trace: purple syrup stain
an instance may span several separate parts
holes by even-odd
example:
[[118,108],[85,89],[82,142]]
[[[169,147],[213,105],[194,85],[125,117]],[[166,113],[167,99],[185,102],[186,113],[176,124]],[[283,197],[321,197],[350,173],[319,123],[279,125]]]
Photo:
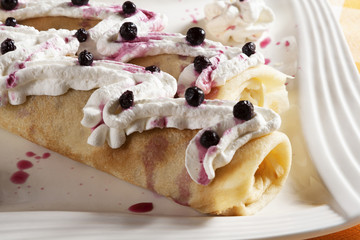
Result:
[[200,164],[201,165],[199,173],[198,180],[197,180],[200,184],[205,185],[209,184],[210,180],[207,175],[204,168],[203,163],[203,161],[208,150],[208,149],[201,145],[200,141],[200,137],[197,137],[195,140],[196,145],[198,150],[198,156]]
[[125,71],[129,71],[127,72],[134,73],[145,72],[145,68],[137,66],[128,66],[122,69]]
[[151,124],[153,127],[164,128],[167,126],[167,118],[165,117],[161,117],[161,118],[154,120]]
[[265,59],[265,65],[267,65],[272,61],[270,59],[266,58]]
[[271,42],[271,38],[269,37],[266,38],[260,42],[260,47],[263,48],[267,47],[270,43]]
[[20,63],[18,66],[19,69],[24,69],[25,67],[25,63]]
[[212,83],[212,74],[214,70],[216,70],[220,62],[220,58],[218,57],[217,57],[212,61],[212,65],[211,65],[202,71],[200,75],[199,74],[200,79],[197,79],[196,82],[196,86],[200,87],[204,92],[206,94],[208,94],[211,90],[213,84]]
[[177,177],[175,181],[176,185],[177,184],[179,192],[179,197],[175,199],[172,199],[177,203],[181,205],[188,206],[189,206],[190,192],[190,184],[192,181],[192,180],[188,173],[186,168],[184,167],[182,170],[182,171]]
[[136,213],[144,213],[152,211],[154,207],[153,208],[153,203],[149,202],[141,202],[143,203],[138,203],[133,205],[128,208],[129,211]]
[[7,79],[6,82],[7,80],[7,86],[5,87],[9,88],[13,88],[16,87],[17,83],[16,84],[17,78],[15,75],[16,71],[12,73],[11,73]]
[[199,21],[195,18],[197,17],[192,14],[190,14],[190,16],[192,19],[192,23],[197,24],[198,22]]
[[225,136],[231,133],[232,131],[232,129],[230,128],[226,130],[225,130],[223,134],[223,136]]
[[17,163],[17,167],[19,170],[23,170],[28,169],[32,167],[33,167],[33,166],[32,162],[31,162],[27,160],[21,160]]
[[102,103],[98,106],[101,112],[101,119],[92,129],[91,127],[91,131],[94,131],[96,128],[105,123],[103,117],[103,110],[105,106],[105,105],[106,104]]
[[232,25],[228,27],[227,26],[226,30],[235,30],[236,26],[234,25]]
[[155,18],[156,14],[153,12],[141,9],[140,11],[145,15],[147,19],[145,19],[147,20],[143,19],[145,22],[151,20]]
[[48,153],[44,153],[42,156],[43,159],[46,159],[50,157],[51,155],[51,154],[47,152]]
[[163,162],[165,158],[165,153],[169,145],[169,143],[166,138],[165,138],[161,136],[156,136],[152,138],[151,138],[145,147],[145,149],[143,153],[142,154],[142,160],[144,165],[147,184],[147,188],[150,190],[154,191],[154,172],[157,164]]
[[25,155],[28,157],[34,157],[36,154],[33,152],[29,151],[28,153],[27,151]]
[[29,176],[29,174],[25,172],[20,170],[20,171],[15,172],[10,178],[10,181],[15,184],[24,184],[28,178]]

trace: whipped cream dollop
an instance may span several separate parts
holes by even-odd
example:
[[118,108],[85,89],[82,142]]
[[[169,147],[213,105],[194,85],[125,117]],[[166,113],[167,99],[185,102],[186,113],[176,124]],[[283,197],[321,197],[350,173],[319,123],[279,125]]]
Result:
[[258,53],[258,52],[250,56],[250,57],[243,53],[239,52],[228,54],[228,52],[224,52],[217,55],[209,59],[212,64],[205,69],[204,68],[200,74],[195,70],[194,63],[190,64],[184,68],[179,77],[178,84],[178,89],[177,94],[180,96],[184,96],[186,89],[191,86],[196,86],[202,89],[206,95],[210,92],[213,87],[225,85],[226,81],[238,75],[247,69],[251,68],[264,63],[265,60],[262,54]]
[[161,102],[161,98],[170,98],[174,96],[177,88],[176,79],[164,72],[156,72],[152,73],[147,71],[145,72],[134,72],[123,80],[119,79],[116,83],[101,87],[94,92],[89,99],[83,110],[84,116],[81,122],[83,126],[94,129],[88,139],[88,144],[95,146],[100,146],[107,142],[111,148],[119,148],[125,141],[125,131],[117,126],[110,124],[106,124],[111,113],[113,114],[119,111],[119,97],[126,91],[133,91],[135,101],[140,101],[144,99],[154,99],[157,101]]
[[263,0],[246,0],[242,1],[236,0],[218,0],[205,6],[204,10],[205,14],[206,27],[207,31],[217,39],[223,42],[227,42],[232,38],[234,41],[242,43],[249,41],[255,41],[261,36],[264,31],[268,30],[275,17],[273,11],[267,6]]
[[[225,119],[210,127],[200,130],[190,142],[186,150],[186,155],[185,164],[188,172],[192,179],[199,184],[206,185],[210,183],[215,177],[215,170],[228,164],[232,159],[236,151],[252,139],[268,134],[278,129],[281,124],[281,119],[279,115],[270,109],[258,107],[255,106],[255,116],[251,119],[247,121],[242,121],[235,118],[232,114],[232,107],[228,107],[227,112],[223,112]],[[213,130],[220,136],[220,140],[218,144],[207,148],[201,145],[200,140],[202,134],[208,130]]]

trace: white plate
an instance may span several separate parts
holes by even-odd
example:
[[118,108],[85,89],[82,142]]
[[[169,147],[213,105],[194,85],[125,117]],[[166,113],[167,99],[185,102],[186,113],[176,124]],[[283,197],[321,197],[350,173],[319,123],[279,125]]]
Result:
[[[270,58],[272,65],[279,68],[285,66],[276,56],[280,54],[287,57],[284,62],[291,61],[295,54],[286,54],[286,50],[275,43],[296,35],[299,47],[298,70],[295,79],[288,84],[293,108],[284,116],[283,128],[291,139],[294,150],[294,162],[290,176],[285,187],[278,197],[257,215],[246,217],[214,217],[204,216],[186,207],[181,206],[148,191],[133,186],[106,174],[61,156],[4,131],[0,131],[0,206],[0,239],[83,239],[175,239],[180,238],[215,239],[303,238],[320,235],[339,230],[360,223],[360,128],[357,122],[360,117],[360,79],[340,29],[331,12],[326,0],[311,1],[305,0],[267,0],[268,4],[273,8],[277,17],[275,24],[269,34],[272,40],[269,46],[263,49],[265,56]],[[133,1],[143,8],[165,13],[169,16],[169,26],[165,31],[185,33],[190,26],[202,23],[204,5],[212,0],[164,0],[150,1]],[[29,175],[24,184],[15,184],[9,179],[18,169],[17,164],[22,161],[23,167],[30,162],[33,166],[23,171]],[[128,207],[139,202],[153,202],[154,210],[150,213],[138,215],[128,211]],[[37,155],[30,156],[29,151]],[[298,127],[300,120],[302,128]]]

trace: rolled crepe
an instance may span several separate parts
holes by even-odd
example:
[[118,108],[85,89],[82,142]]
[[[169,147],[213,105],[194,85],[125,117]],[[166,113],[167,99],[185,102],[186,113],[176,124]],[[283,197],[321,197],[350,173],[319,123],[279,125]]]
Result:
[[158,193],[172,199],[181,204],[189,206],[201,212],[222,215],[250,215],[255,213],[265,206],[279,192],[287,177],[291,163],[291,148],[288,138],[283,133],[275,132],[252,140],[238,149],[229,164],[216,170],[216,176],[210,184],[206,185],[198,184],[191,179],[185,167],[185,152],[190,140],[195,136],[198,130],[180,130],[171,128],[161,129],[155,129],[129,135],[124,145],[117,149],[112,149],[106,144],[100,147],[91,146],[85,141],[92,131],[80,125],[80,121],[83,116],[82,109],[92,92],[71,90],[65,94],[57,97],[45,96],[29,96],[26,102],[18,106],[8,105],[0,108],[0,126],[33,142],[70,158],[111,174],[123,180]]
[[[75,54],[78,49],[78,42],[73,38],[74,31],[61,30],[61,32],[52,31],[39,33],[34,29],[27,29],[24,33],[21,26],[10,30],[15,32],[13,37],[19,51],[8,52],[0,60],[3,70],[1,90],[1,102],[4,106],[0,108],[0,126],[33,142],[70,158],[111,174],[130,183],[146,188],[204,213],[224,215],[252,215],[266,205],[280,190],[289,172],[291,161],[291,148],[288,138],[280,132],[273,132],[254,139],[241,146],[234,154],[229,164],[216,169],[215,178],[207,185],[199,184],[191,178],[186,168],[186,149],[199,130],[180,130],[171,128],[150,130],[140,133],[136,132],[129,135],[122,146],[114,149],[106,144],[96,147],[89,145],[86,140],[94,131],[81,125],[83,114],[82,110],[94,91],[90,89],[116,84],[122,87],[140,85],[146,78],[150,82],[162,84],[160,88],[153,88],[157,91],[154,97],[172,97],[176,91],[176,81],[169,75],[163,72],[151,74],[142,67],[104,60],[94,61],[93,66],[79,66]],[[193,56],[185,57],[168,53],[132,60],[141,66],[158,65],[163,71],[167,71],[178,78],[185,68],[191,71]],[[258,89],[258,85],[246,82],[262,81],[259,72],[253,74],[233,75],[225,80],[226,84],[221,85],[216,98],[226,95],[227,83],[233,78],[244,79],[245,85],[239,89]],[[284,81],[272,80],[280,75],[261,73],[268,76],[268,80],[260,84],[262,91],[253,91],[260,95],[251,99],[259,99],[258,104],[267,102],[262,94],[271,95],[270,86],[282,86],[281,91],[286,91],[283,85]],[[44,30],[49,21],[33,19],[33,25],[41,24]],[[248,90],[242,90],[233,94],[239,99],[243,98],[241,92],[251,96]],[[94,111],[98,117],[101,105],[92,105]],[[86,84],[82,86],[82,81],[76,81],[77,76],[86,79]],[[75,28],[68,24],[68,29],[77,29],[79,23],[75,21]],[[169,64],[169,59],[175,59],[175,64]],[[30,40],[31,36],[35,36],[36,41]],[[104,94],[102,100],[109,101]],[[147,96],[152,96],[151,92],[146,92]],[[73,21],[67,17],[65,21]],[[156,28],[156,20],[152,28]]]

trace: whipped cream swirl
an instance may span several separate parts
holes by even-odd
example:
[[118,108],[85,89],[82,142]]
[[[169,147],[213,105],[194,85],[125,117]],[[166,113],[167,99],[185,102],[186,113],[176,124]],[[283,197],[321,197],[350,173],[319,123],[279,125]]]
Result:
[[243,53],[241,48],[237,47],[230,47],[222,45],[221,43],[205,39],[205,40],[200,46],[191,46],[186,40],[186,36],[179,33],[172,34],[157,32],[150,32],[146,29],[138,28],[139,33],[135,39],[131,41],[123,40],[117,31],[112,31],[103,35],[105,36],[100,38],[97,45],[97,51],[102,58],[112,60],[124,62],[130,61],[131,59],[162,54],[172,54],[195,57],[201,55],[208,57],[212,65],[205,69],[200,74],[195,71],[194,64],[188,65],[182,72],[179,77],[178,84],[178,95],[183,96],[186,89],[191,86],[198,86],[207,94],[210,92],[212,87],[224,85],[227,80],[239,74],[249,68],[259,65],[264,64],[265,60],[261,53],[257,52],[249,57]]
[[[252,139],[258,137],[265,135],[279,128],[281,124],[281,120],[280,116],[270,109],[255,107],[255,116],[251,119],[247,121],[243,121],[236,119],[233,115],[233,106],[237,103],[233,101],[211,100],[207,100],[197,107],[193,107],[187,104],[185,98],[171,98],[167,97],[159,98],[144,98],[144,95],[153,96],[153,94],[144,93],[135,87],[124,88],[122,92],[128,89],[135,90],[134,96],[141,95],[135,98],[134,104],[131,108],[122,110],[119,105],[118,97],[112,99],[102,106],[88,110],[85,106],[84,110],[85,114],[82,123],[89,127],[93,125],[100,119],[100,125],[95,128],[88,140],[89,144],[100,146],[107,140],[110,147],[117,148],[124,144],[127,136],[135,132],[140,132],[156,128],[201,129],[190,142],[186,150],[186,157],[185,162],[188,173],[194,181],[200,184],[205,185],[209,184],[215,176],[215,170],[229,163],[238,149]],[[205,130],[214,130],[220,137],[220,141],[216,146],[212,146],[207,149],[200,144],[200,138]],[[117,92],[116,96],[120,96]]]
[[[201,130],[195,136],[190,142],[187,148],[186,153],[185,165],[189,174],[194,181],[200,184],[205,185],[209,184],[214,177],[215,179],[215,170],[228,164],[231,160],[238,149],[252,139],[268,134],[278,129],[281,124],[281,119],[279,115],[270,109],[258,107],[255,106],[255,116],[251,119],[247,121],[241,121],[232,116],[232,106],[236,103],[232,103],[233,105],[227,109],[224,117],[224,121],[218,122],[217,124]],[[201,135],[207,130],[214,130],[220,137],[220,141],[217,145],[206,148],[201,145],[200,140]]]
[[207,31],[217,39],[223,42],[227,42],[231,38],[237,42],[243,43],[247,41],[255,41],[261,36],[264,31],[268,30],[275,17],[273,11],[267,6],[263,0],[247,0],[243,1],[227,0],[219,0],[205,6],[205,17]]
[[145,72],[134,72],[126,78],[122,79],[118,79],[116,83],[101,87],[92,94],[84,108],[84,116],[81,122],[83,126],[94,129],[88,139],[88,144],[96,146],[102,146],[106,140],[110,147],[115,148],[119,148],[125,141],[125,131],[117,126],[108,123],[109,115],[116,113],[119,109],[119,105],[118,100],[122,93],[128,90],[134,92],[134,101],[140,101],[144,99],[156,99],[153,101],[157,101],[161,102],[161,98],[169,98],[174,96],[176,92],[177,86],[175,78],[164,72],[156,73],[158,72],[151,73],[147,71]]
[[[8,11],[4,10],[0,8],[0,21],[5,21],[5,19],[9,17],[13,17],[18,20],[22,20],[32,18],[42,17],[61,16],[73,18],[86,19],[97,19],[101,20],[114,16],[119,19],[123,19],[130,16],[123,13],[121,4],[115,4],[111,5],[98,1],[90,1],[88,5],[79,6],[73,5],[70,0],[24,0],[19,2],[17,6],[14,10]],[[138,12],[141,16],[137,17],[144,21],[148,21],[163,17],[163,15],[153,13],[148,11],[142,10],[136,10],[135,16]]]
[[[0,43],[7,38],[13,39],[17,49],[0,56],[0,65],[2,72],[0,79],[0,105],[4,105],[8,102],[15,105],[21,104],[26,100],[26,96],[33,95],[50,95],[54,96],[63,94],[71,88],[77,90],[88,90],[110,85],[114,83],[122,82],[121,87],[133,85],[136,81],[141,82],[156,75],[139,66],[112,61],[102,60],[94,61],[91,66],[80,66],[75,55],[78,50],[79,44],[78,40],[66,30],[57,30],[39,31],[31,27],[19,25],[16,27],[1,26],[0,37]],[[176,80],[168,74],[161,73],[172,85],[173,96],[176,91]],[[154,87],[164,87],[155,84]]]

